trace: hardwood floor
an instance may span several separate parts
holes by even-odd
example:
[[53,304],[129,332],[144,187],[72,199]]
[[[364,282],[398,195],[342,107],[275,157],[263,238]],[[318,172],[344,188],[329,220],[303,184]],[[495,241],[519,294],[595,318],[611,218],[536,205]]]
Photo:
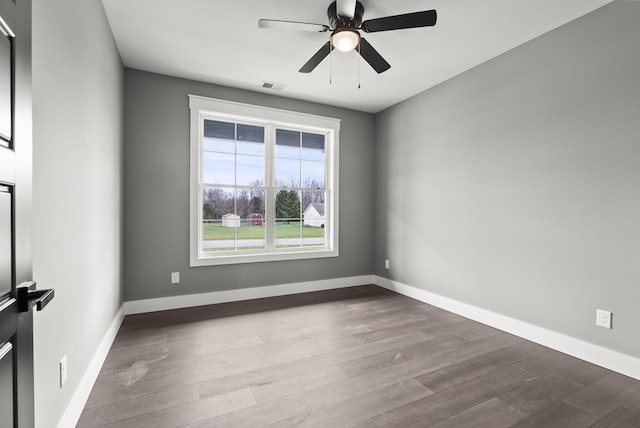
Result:
[[81,416],[78,427],[270,427],[311,426],[373,428],[404,427],[640,427],[640,382],[373,285],[351,288],[129,316],[124,321]]

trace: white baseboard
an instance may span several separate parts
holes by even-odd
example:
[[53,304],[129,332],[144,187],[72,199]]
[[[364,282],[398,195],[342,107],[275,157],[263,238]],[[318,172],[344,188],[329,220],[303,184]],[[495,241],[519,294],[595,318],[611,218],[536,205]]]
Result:
[[75,427],[80,417],[102,367],[124,318],[123,306],[121,306],[102,340],[81,380],[79,385],[75,391],[71,400],[57,426],[59,428],[71,428]]
[[537,326],[503,315],[436,294],[405,284],[382,277],[374,275],[373,283],[379,286],[479,322],[575,357],[639,380],[640,380],[640,359],[554,331]]
[[369,284],[373,284],[373,274],[361,276],[285,284],[214,292],[131,301],[124,302],[124,314],[126,315],[198,306],[278,296],[350,287]]

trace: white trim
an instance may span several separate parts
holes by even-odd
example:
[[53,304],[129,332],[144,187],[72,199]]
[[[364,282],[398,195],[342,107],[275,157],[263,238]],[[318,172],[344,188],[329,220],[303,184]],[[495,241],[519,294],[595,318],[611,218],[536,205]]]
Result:
[[636,379],[640,380],[640,359],[554,331],[550,330],[484,309],[386,278],[374,275],[373,283],[384,288],[446,310],[548,347]]
[[70,428],[75,427],[79,420],[85,405],[113,343],[124,318],[124,305],[122,305],[117,313],[99,345],[92,359],[72,397],[63,415],[56,426],[59,428]]
[[[339,139],[341,119],[320,116],[303,113],[198,96],[188,94],[190,113],[190,158],[189,259],[191,267],[320,258],[339,257]],[[208,118],[235,121],[243,121],[257,125],[264,125],[266,134],[269,138],[265,139],[265,167],[266,239],[267,247],[263,250],[234,252],[205,253],[202,248],[201,216],[202,202],[202,163],[201,159],[202,151],[203,123]],[[275,208],[272,202],[275,197],[276,188],[273,177],[274,156],[270,151],[275,143],[275,127],[291,128],[300,131],[305,129],[326,135],[325,148],[325,185],[326,199],[325,246],[278,249],[274,247]]]
[[297,283],[292,283],[259,287],[186,295],[131,301],[124,302],[124,311],[125,315],[184,308],[213,304],[248,300],[260,298],[271,297],[334,289],[373,284],[373,275],[367,275],[351,277],[330,279]]
[[256,253],[243,253],[206,258],[198,258],[190,261],[190,267],[226,265],[249,263],[272,262],[279,261],[298,260],[337,257],[339,256],[338,249],[315,248],[313,247],[306,248],[302,247],[296,251],[274,250],[270,252]]
[[296,126],[305,125],[315,127],[319,127],[339,130],[341,119],[298,112],[230,101],[188,94],[189,102],[189,108],[218,115],[223,112],[234,118],[239,116],[248,118],[254,120],[258,117],[268,121],[287,122]]

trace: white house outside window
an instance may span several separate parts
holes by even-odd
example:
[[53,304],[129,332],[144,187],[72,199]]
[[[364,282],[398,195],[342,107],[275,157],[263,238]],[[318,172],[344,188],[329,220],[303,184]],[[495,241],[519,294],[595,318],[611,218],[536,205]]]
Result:
[[190,96],[191,126],[191,186],[190,240],[191,266],[256,262],[338,256],[338,160],[339,120],[194,96]]

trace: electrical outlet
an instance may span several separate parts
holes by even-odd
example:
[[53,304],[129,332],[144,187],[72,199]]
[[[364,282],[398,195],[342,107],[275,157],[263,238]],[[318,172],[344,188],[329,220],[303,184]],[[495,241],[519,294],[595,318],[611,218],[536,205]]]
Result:
[[67,379],[68,372],[67,371],[67,356],[65,355],[61,360],[59,364],[60,376],[60,387],[62,388],[65,383],[66,383]]
[[600,310],[602,309],[597,309],[596,325],[599,326],[610,329],[612,328],[612,314],[610,311]]
[[390,261],[387,259],[385,259],[385,264],[384,262],[385,269],[390,269]]
[[174,284],[180,283],[180,273],[178,272],[172,272],[171,275],[171,283]]

